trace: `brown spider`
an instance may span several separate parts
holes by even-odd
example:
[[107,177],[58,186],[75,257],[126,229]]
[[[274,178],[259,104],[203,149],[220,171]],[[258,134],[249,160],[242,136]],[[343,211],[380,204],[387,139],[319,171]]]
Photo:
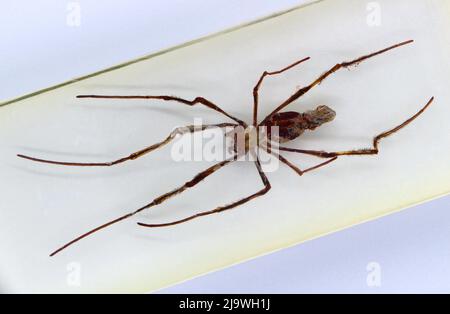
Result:
[[[226,123],[196,127],[192,126],[177,128],[164,140],[125,157],[111,162],[101,163],[84,163],[62,162],[40,159],[18,154],[19,157],[39,162],[69,166],[113,166],[129,160],[134,160],[167,144],[180,134],[193,133],[211,127],[216,127],[220,128],[231,127],[238,133],[244,134],[244,143],[238,144],[235,137],[233,148],[234,156],[218,163],[197,174],[194,178],[177,188],[156,198],[151,202],[142,207],[94,229],[76,238],[49,255],[53,256],[78,241],[100,230],[131,217],[144,210],[160,204],[172,197],[196,185],[210,175],[240,157],[261,148],[273,155],[300,175],[326,165],[336,160],[339,156],[362,155],[373,155],[379,153],[378,145],[380,140],[391,135],[410,123],[427,109],[433,101],[433,96],[422,109],[402,123],[387,131],[374,136],[371,148],[332,152],[296,149],[284,147],[278,147],[279,151],[285,151],[316,156],[327,160],[315,166],[303,170],[294,165],[281,155],[273,153],[269,147],[261,145],[261,134],[260,129],[265,128],[270,130],[273,126],[278,128],[278,136],[277,141],[281,143],[290,141],[298,137],[306,130],[313,130],[325,123],[334,120],[335,112],[327,106],[322,105],[313,110],[302,113],[292,111],[288,112],[279,112],[298,99],[314,87],[318,85],[330,75],[341,69],[356,65],[370,58],[401,46],[412,43],[412,39],[347,62],[338,63],[320,76],[310,84],[298,90],[277,107],[258,124],[258,91],[265,77],[280,74],[310,59],[309,57],[298,61],[280,70],[271,72],[264,71],[253,90],[253,122],[250,126],[243,121],[229,114],[210,101],[202,97],[198,97],[193,100],[188,100],[177,97],[164,95],[156,96],[118,96],[96,95],[80,95],[76,98],[142,99],[154,99],[178,102],[190,106],[198,104],[208,107],[234,120],[237,123]],[[151,224],[137,223],[144,227],[163,227],[183,223],[199,217],[221,212],[234,208],[268,192],[272,188],[269,181],[262,169],[260,161],[257,156],[254,162],[264,187],[255,193],[230,204],[207,211],[200,212],[182,219],[170,222],[157,224]],[[270,131],[264,137],[271,137]]]

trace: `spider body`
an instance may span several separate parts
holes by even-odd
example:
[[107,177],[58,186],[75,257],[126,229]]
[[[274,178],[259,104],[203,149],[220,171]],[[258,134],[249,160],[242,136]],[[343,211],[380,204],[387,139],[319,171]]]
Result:
[[[202,105],[219,113],[235,121],[231,123],[222,123],[213,125],[178,127],[162,141],[147,147],[130,155],[111,162],[91,163],[63,162],[40,159],[23,155],[17,155],[25,159],[39,162],[69,166],[113,166],[127,161],[136,159],[157,149],[171,142],[177,135],[202,131],[210,127],[226,128],[231,127],[232,131],[226,134],[233,142],[231,152],[233,156],[214,165],[195,175],[192,179],[172,190],[155,198],[149,203],[137,209],[93,229],[74,239],[50,254],[52,256],[88,236],[121,221],[129,218],[147,209],[154,207],[179,194],[195,186],[220,169],[234,161],[239,157],[251,153],[256,155],[254,162],[262,183],[263,187],[256,192],[229,204],[217,207],[211,210],[200,211],[196,214],[171,222],[155,224],[137,223],[141,226],[151,228],[170,226],[186,222],[201,217],[225,211],[237,207],[265,194],[271,189],[271,185],[261,166],[258,155],[258,150],[264,150],[278,159],[301,176],[308,172],[329,164],[342,156],[375,155],[379,152],[379,141],[393,134],[413,121],[427,109],[433,101],[433,97],[416,113],[400,124],[374,137],[370,148],[355,149],[331,152],[291,148],[278,146],[276,155],[269,144],[274,141],[281,143],[292,141],[302,135],[305,130],[314,130],[325,123],[332,121],[337,113],[330,108],[321,104],[315,109],[301,113],[293,111],[282,112],[283,109],[291,104],[336,72],[342,69],[357,65],[366,60],[396,48],[414,42],[409,40],[347,62],[337,63],[308,85],[296,91],[278,106],[258,124],[259,89],[263,81],[267,76],[278,75],[310,59],[309,57],[298,61],[280,70],[271,72],[264,71],[253,89],[253,123],[249,124],[225,111],[217,105],[203,97],[197,97],[192,100],[168,95],[146,95],[142,96],[134,95],[126,96],[116,95],[80,95],[76,98],[136,99],[158,100],[176,102],[189,106]],[[326,160],[306,169],[301,169],[289,161],[279,153],[285,151],[314,156]]]
[[230,152],[234,152],[239,157],[246,155],[250,152],[256,154],[256,150],[260,147],[264,148],[271,143],[285,143],[293,140],[299,137],[307,130],[313,130],[325,123],[330,122],[335,118],[336,114],[334,110],[324,105],[319,105],[316,109],[307,111],[302,113],[291,111],[276,113],[267,120],[255,127],[254,125],[247,126],[243,125],[237,125],[229,132],[225,134],[231,141]]

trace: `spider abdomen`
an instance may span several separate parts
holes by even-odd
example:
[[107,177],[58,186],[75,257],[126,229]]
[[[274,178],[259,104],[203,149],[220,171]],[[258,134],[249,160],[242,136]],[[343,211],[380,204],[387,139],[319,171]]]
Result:
[[289,141],[294,139],[301,135],[307,127],[307,122],[306,124],[302,114],[297,112],[282,112],[275,115],[268,120],[266,125],[268,134],[270,134],[271,139],[277,141],[281,143]]
[[276,140],[281,143],[290,141],[302,135],[305,130],[313,130],[324,123],[332,121],[335,117],[335,111],[325,105],[321,105],[315,109],[302,113],[290,111],[291,112],[282,112],[274,115],[268,119],[264,126],[267,127],[267,131],[272,140]]

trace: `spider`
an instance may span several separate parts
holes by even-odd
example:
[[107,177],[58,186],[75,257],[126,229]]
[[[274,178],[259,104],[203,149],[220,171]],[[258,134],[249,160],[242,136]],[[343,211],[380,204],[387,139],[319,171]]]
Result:
[[[271,137],[270,131],[264,135],[259,130],[265,127],[269,129],[273,127],[278,127],[278,142],[284,143],[297,138],[306,130],[313,130],[325,123],[332,121],[337,113],[326,105],[320,105],[315,109],[301,113],[293,111],[280,112],[338,70],[357,65],[366,60],[396,48],[412,43],[414,40],[409,40],[357,58],[353,60],[336,64],[308,85],[298,90],[280,104],[260,122],[258,122],[258,110],[259,98],[258,93],[262,83],[266,77],[280,74],[310,59],[309,57],[297,61],[280,70],[270,72],[264,71],[257,82],[253,89],[253,120],[251,125],[238,118],[231,115],[217,105],[203,97],[197,97],[192,100],[167,95],[123,96],[101,95],[78,95],[77,98],[135,99],[150,99],[177,102],[189,106],[202,105],[222,114],[235,122],[210,125],[179,127],[173,131],[162,141],[147,147],[128,156],[110,162],[94,163],[62,162],[35,158],[19,154],[18,157],[38,162],[68,166],[113,166],[130,160],[134,160],[167,144],[180,135],[202,131],[210,127],[225,128],[229,127],[244,136],[244,141],[239,143],[234,137],[233,156],[222,161],[204,170],[182,185],[156,198],[142,207],[95,228],[74,239],[51,253],[51,257],[82,239],[112,225],[129,218],[145,210],[160,204],[174,196],[194,187],[203,180],[223,167],[244,156],[260,148],[274,156],[301,176],[306,173],[334,162],[341,156],[368,155],[376,155],[379,151],[378,145],[381,140],[395,133],[410,123],[420,115],[430,106],[434,99],[433,97],[416,113],[400,124],[374,137],[370,148],[328,152],[324,151],[297,149],[280,146],[278,148],[279,152],[286,151],[315,156],[326,160],[312,167],[305,169],[301,169],[279,154],[275,154],[269,147],[262,145],[262,137]],[[262,182],[263,188],[252,194],[229,204],[205,211],[177,220],[164,223],[154,224],[138,223],[138,225],[151,228],[171,226],[182,223],[201,217],[226,211],[244,204],[260,196],[264,195],[271,189],[271,185],[262,168],[260,160],[257,156],[253,162]]]

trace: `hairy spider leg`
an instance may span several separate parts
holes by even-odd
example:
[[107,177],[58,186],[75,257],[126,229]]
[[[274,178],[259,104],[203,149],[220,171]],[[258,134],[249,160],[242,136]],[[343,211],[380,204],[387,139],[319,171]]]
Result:
[[284,147],[279,147],[279,150],[283,151],[294,152],[311,155],[323,158],[331,158],[339,156],[348,155],[373,155],[378,154],[379,150],[378,145],[381,139],[385,138],[395,133],[413,121],[419,116],[433,103],[434,97],[432,97],[425,106],[421,109],[415,114],[406,120],[402,123],[391,129],[385,132],[381,133],[377,135],[373,138],[372,148],[359,149],[346,151],[327,152],[323,151],[297,149]]
[[153,200],[153,201],[142,207],[111,221],[97,227],[85,233],[69,242],[56,250],[49,255],[53,256],[72,245],[81,240],[99,231],[119,222],[129,218],[141,212],[146,209],[153,207],[162,203],[176,195],[180,194],[186,190],[195,186],[202,181],[207,177],[220,169],[226,165],[236,160],[236,156],[232,157],[214,165],[201,172],[181,186],[171,191],[161,195]]
[[158,227],[165,227],[183,223],[197,218],[205,216],[222,212],[234,208],[250,201],[257,197],[261,196],[267,193],[271,188],[270,182],[269,181],[262,169],[259,159],[256,159],[254,163],[255,163],[256,167],[263,183],[265,187],[257,192],[239,200],[227,205],[218,207],[214,209],[206,211],[200,212],[191,216],[178,220],[172,221],[172,222],[156,224],[152,224],[138,223],[140,226],[153,228]]
[[341,69],[356,65],[364,61],[373,57],[384,53],[391,50],[414,42],[413,40],[409,40],[392,46],[364,56],[355,59],[351,61],[339,63],[334,66],[330,69],[324,73],[318,78],[310,84],[300,89],[292,95],[271,112],[259,125],[262,125],[275,114],[305,94],[314,87],[324,81],[327,77]]
[[226,112],[217,105],[203,97],[197,97],[193,100],[189,100],[182,98],[174,96],[164,95],[141,95],[143,96],[135,95],[78,95],[77,98],[88,98],[111,99],[154,99],[168,101],[173,101],[181,103],[189,106],[193,106],[199,104],[203,105],[213,110],[221,113],[231,119],[237,122],[237,123],[246,127],[247,125],[245,122],[233,116]]
[[96,166],[100,167],[105,166],[111,166],[119,164],[129,160],[134,160],[159,148],[167,144],[177,137],[176,136],[199,131],[204,131],[205,129],[217,127],[219,128],[234,127],[238,126],[237,124],[229,123],[221,123],[223,124],[205,125],[192,125],[183,127],[179,127],[173,130],[169,135],[169,136],[162,141],[145,148],[139,151],[135,152],[128,156],[110,162],[94,163],[63,162],[59,161],[48,160],[31,157],[24,155],[20,154],[16,155],[21,158],[37,162],[60,165],[67,166]]
[[263,81],[266,76],[278,75],[310,59],[310,57],[307,57],[303,59],[298,61],[297,61],[290,65],[280,70],[270,72],[266,71],[264,71],[258,81],[253,90],[254,107],[253,108],[253,125],[256,126],[258,125],[257,118],[258,113],[259,93],[259,89]]

